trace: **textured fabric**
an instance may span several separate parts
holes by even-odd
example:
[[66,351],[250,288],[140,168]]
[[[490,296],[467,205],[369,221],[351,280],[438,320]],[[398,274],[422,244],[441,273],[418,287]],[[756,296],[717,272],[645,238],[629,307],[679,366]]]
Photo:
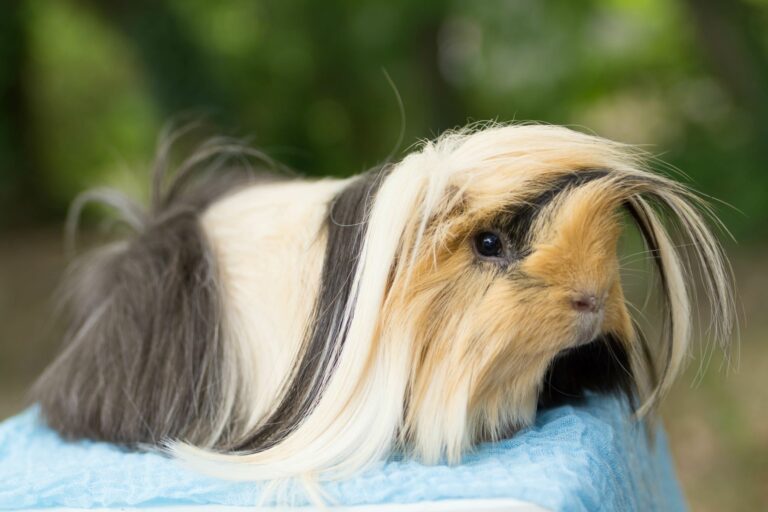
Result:
[[[323,489],[331,501],[347,505],[409,503],[430,500],[482,498],[512,498],[537,504],[555,511],[615,510],[619,511],[684,510],[685,506],[671,463],[662,429],[650,444],[642,427],[630,421],[625,407],[615,399],[592,397],[584,405],[559,407],[539,413],[536,425],[505,441],[482,445],[459,466],[428,466],[396,458],[350,480],[326,484]],[[104,507],[208,504],[248,506],[258,504],[262,486],[253,483],[222,481],[191,472],[175,461],[158,454],[129,452],[108,444],[92,442],[65,442],[40,423],[37,410],[33,408],[0,424],[0,509],[36,508],[61,506],[89,508]],[[302,492],[294,489],[292,501],[296,504],[308,503]]]

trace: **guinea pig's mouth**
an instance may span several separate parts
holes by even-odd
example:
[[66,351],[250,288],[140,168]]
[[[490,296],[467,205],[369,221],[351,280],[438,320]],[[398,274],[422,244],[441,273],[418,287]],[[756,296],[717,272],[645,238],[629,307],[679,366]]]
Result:
[[575,333],[575,340],[572,346],[561,352],[557,357],[563,355],[573,349],[582,346],[600,342],[603,338],[602,327],[604,318],[604,314],[601,310],[599,313],[588,315],[581,315],[576,324]]
[[634,382],[629,355],[625,343],[615,335],[610,333],[600,333],[585,342],[577,344],[559,353],[552,361],[545,375],[539,398],[539,407],[545,407],[582,400],[588,392],[611,394],[618,393],[626,395],[631,401],[634,395]]

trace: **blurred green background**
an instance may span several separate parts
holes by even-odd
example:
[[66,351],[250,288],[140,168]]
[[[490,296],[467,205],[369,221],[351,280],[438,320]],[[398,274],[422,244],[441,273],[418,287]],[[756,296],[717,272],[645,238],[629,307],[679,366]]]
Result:
[[69,201],[84,188],[104,184],[136,190],[141,184],[162,127],[179,116],[204,116],[220,133],[245,137],[279,161],[312,175],[356,173],[385,159],[395,145],[401,124],[397,100],[382,71],[386,70],[402,96],[406,119],[405,145],[474,120],[535,120],[567,125],[628,143],[638,144],[689,174],[697,188],[733,206],[716,208],[738,242],[724,241],[735,265],[743,334],[730,372],[717,352],[702,373],[695,359],[665,406],[665,417],[681,479],[694,510],[768,510],[768,293],[768,0],[489,0],[476,2],[311,0],[277,1],[223,0],[6,0],[0,22],[0,419],[21,410],[25,390],[56,349],[56,334],[47,321],[53,291],[64,264],[60,229]]

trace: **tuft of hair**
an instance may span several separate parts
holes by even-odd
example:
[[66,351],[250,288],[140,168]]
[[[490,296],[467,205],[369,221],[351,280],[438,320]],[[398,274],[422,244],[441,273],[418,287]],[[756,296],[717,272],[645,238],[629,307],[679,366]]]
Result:
[[[347,180],[297,180],[256,186],[217,172],[197,181],[195,170],[221,160],[221,146],[208,145],[185,162],[172,180],[165,171],[167,158],[161,153],[148,212],[114,192],[98,191],[76,201],[71,226],[85,203],[98,198],[118,207],[137,234],[93,253],[77,265],[68,289],[69,325],[66,348],[38,381],[34,392],[50,425],[70,437],[88,437],[131,445],[158,444],[196,469],[221,477],[240,480],[329,479],[344,477],[371,466],[397,449],[427,463],[456,462],[477,442],[502,438],[533,422],[538,406],[581,397],[592,391],[625,395],[641,417],[652,412],[683,366],[692,334],[692,296],[697,275],[711,304],[712,335],[726,342],[734,329],[730,270],[720,245],[707,224],[710,206],[686,186],[647,169],[648,156],[634,148],[559,126],[489,124],[446,133],[395,163]],[[626,217],[636,226],[656,267],[664,318],[661,339],[651,344],[632,320],[620,281],[617,243]],[[476,240],[490,233],[499,252],[485,255]]]
[[216,262],[200,222],[200,215],[211,203],[259,180],[275,180],[272,174],[257,179],[247,163],[250,158],[269,163],[264,155],[225,138],[210,139],[172,171],[170,162],[172,145],[189,130],[183,129],[162,137],[152,175],[151,201],[147,208],[112,189],[95,189],[82,194],[73,202],[67,224],[69,241],[72,248],[81,211],[88,203],[98,203],[117,210],[120,221],[132,228],[132,235],[86,253],[71,265],[61,291],[66,327],[63,350],[33,386],[32,394],[48,424],[68,438],[88,438],[132,446],[157,445],[168,439],[182,439],[203,447],[226,447],[238,440],[241,413],[238,400],[241,375],[233,350],[224,341],[225,331]]
[[[341,193],[356,199],[340,230],[346,249],[327,249],[320,296],[335,298],[315,311],[314,330],[303,344],[287,401],[275,410],[290,425],[263,429],[235,454],[216,453],[183,443],[171,443],[169,450],[195,468],[225,478],[252,480],[298,477],[331,479],[344,477],[370,466],[398,448],[430,464],[442,459],[455,464],[476,441],[501,438],[532,422],[539,402],[596,391],[619,392],[636,401],[639,416],[652,411],[683,366],[691,336],[691,275],[697,271],[710,300],[713,335],[725,343],[732,333],[733,304],[729,268],[720,245],[706,224],[711,208],[688,187],[647,169],[648,156],[632,147],[553,125],[489,125],[445,133],[381,173],[354,179]],[[561,273],[564,280],[574,278],[542,236],[564,236],[553,223],[567,224],[568,229],[599,231],[590,243],[607,258],[597,258],[589,273],[596,282],[619,272],[608,259],[618,238],[619,211],[626,210],[642,236],[658,272],[666,318],[660,354],[632,324],[619,284],[612,282],[610,292],[615,303],[609,330],[593,342],[564,352],[558,333],[569,314],[551,306],[564,296],[545,280],[547,272]],[[509,233],[516,259],[500,264],[476,261],[468,242],[480,228],[502,222]],[[691,249],[692,265],[680,252],[670,233],[676,230]],[[509,274],[519,279],[518,294],[509,294]],[[344,279],[331,272],[334,262],[343,262]],[[570,236],[569,243],[582,244],[578,236]],[[590,247],[579,247],[591,258]]]

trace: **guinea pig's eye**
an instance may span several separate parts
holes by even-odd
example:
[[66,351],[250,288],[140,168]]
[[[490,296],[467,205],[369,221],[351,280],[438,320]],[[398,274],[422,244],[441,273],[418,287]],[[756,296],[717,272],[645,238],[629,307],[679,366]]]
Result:
[[501,258],[504,254],[503,242],[501,236],[496,233],[487,231],[477,234],[474,238],[474,246],[476,251],[479,256],[487,258]]

